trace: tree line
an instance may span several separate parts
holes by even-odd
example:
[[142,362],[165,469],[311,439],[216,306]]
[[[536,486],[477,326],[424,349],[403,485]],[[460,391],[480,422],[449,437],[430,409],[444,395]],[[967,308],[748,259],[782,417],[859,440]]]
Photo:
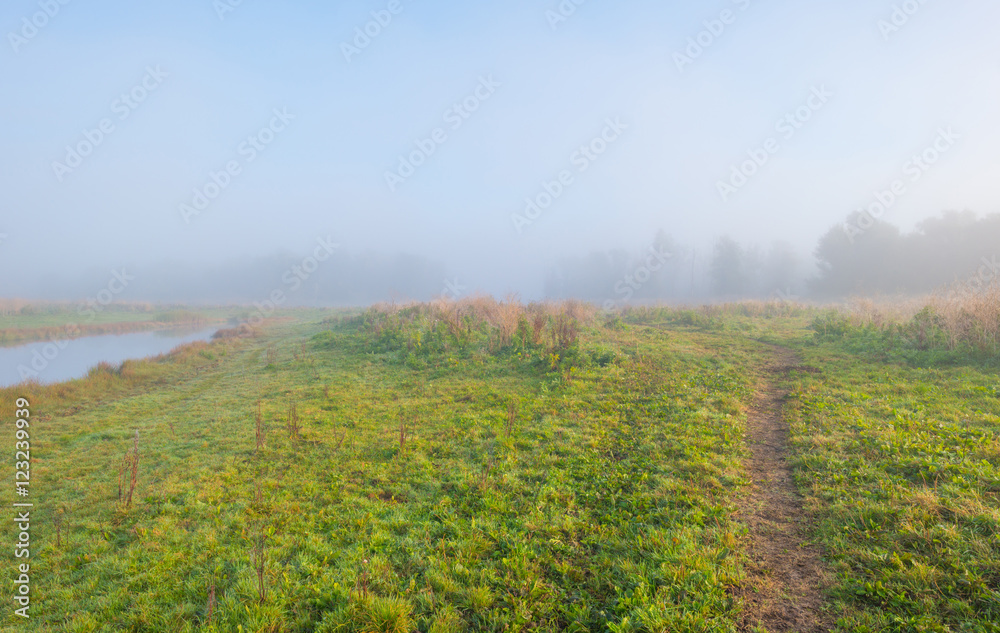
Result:
[[664,232],[657,233],[650,249],[670,256],[652,271],[646,251],[632,253],[622,250],[594,252],[588,255],[562,258],[548,274],[544,292],[552,298],[578,298],[603,303],[607,307],[632,301],[762,298],[792,299],[805,297],[827,299],[857,295],[927,293],[961,282],[975,288],[1000,277],[1000,214],[982,217],[968,211],[946,212],[921,222],[909,233],[887,223],[856,212],[822,235],[810,253],[804,253],[788,242],[776,241],[766,246],[742,243],[729,236],[721,236],[704,252],[682,244]]

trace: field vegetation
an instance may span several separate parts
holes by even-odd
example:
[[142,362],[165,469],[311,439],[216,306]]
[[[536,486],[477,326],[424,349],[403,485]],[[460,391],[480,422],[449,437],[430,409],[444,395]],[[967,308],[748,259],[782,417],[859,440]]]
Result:
[[[57,385],[24,384],[0,391],[0,415],[9,431],[16,396],[32,401],[32,494],[36,503],[32,597],[39,610],[29,623],[7,617],[8,630],[65,631],[765,631],[768,623],[748,620],[758,566],[740,509],[755,500],[749,474],[748,417],[765,382],[784,389],[787,453],[801,497],[801,521],[822,552],[824,621],[837,631],[996,631],[1000,615],[1000,387],[987,333],[994,314],[974,302],[949,313],[941,303],[891,317],[773,301],[696,308],[639,307],[608,314],[580,302],[526,304],[474,296],[462,301],[378,305],[363,311],[289,311],[253,330],[235,329],[158,358],[98,366],[86,378]],[[775,344],[792,350],[801,363],[782,376],[767,374]],[[922,339],[920,326],[931,311],[940,318]],[[12,539],[12,526],[3,524],[0,538]]]
[[115,303],[104,306],[90,306],[86,304],[62,303],[32,303],[21,300],[0,299],[0,346],[11,346],[37,341],[64,340],[87,336],[128,333],[169,328],[206,326],[223,323],[246,311],[229,308],[194,309],[182,306],[156,306],[145,303]]

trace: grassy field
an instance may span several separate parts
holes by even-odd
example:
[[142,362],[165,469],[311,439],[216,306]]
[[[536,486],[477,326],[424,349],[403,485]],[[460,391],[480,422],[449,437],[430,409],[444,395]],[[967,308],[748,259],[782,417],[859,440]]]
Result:
[[[32,618],[26,622],[6,611],[0,622],[11,631],[763,631],[746,620],[748,593],[754,591],[751,539],[739,510],[754,493],[748,475],[747,418],[762,383],[774,343],[793,349],[807,369],[780,378],[790,432],[788,458],[803,497],[802,520],[823,552],[825,614],[839,631],[997,631],[1000,618],[1000,478],[1000,381],[989,358],[954,350],[908,349],[906,336],[882,337],[876,332],[809,309],[773,304],[692,310],[640,309],[605,317],[580,304],[526,307],[475,299],[464,304],[374,308],[364,313],[288,312],[251,334],[189,345],[166,357],[95,369],[85,379],[52,386],[26,385],[0,391],[5,444],[14,460],[14,399],[31,402]],[[9,543],[18,537],[10,521],[0,523],[0,538]]]
[[1000,382],[996,368],[940,350],[898,350],[909,362],[885,362],[886,350],[871,345],[867,353],[849,342],[849,338],[868,339],[862,332],[855,337],[820,336],[801,348],[806,361],[820,371],[795,378],[787,409],[795,455],[793,463],[810,512],[816,517],[817,539],[825,545],[837,582],[829,597],[837,612],[843,611],[842,629],[852,631],[1000,631]]
[[36,341],[73,339],[84,336],[119,334],[151,330],[218,324],[250,315],[248,310],[236,308],[217,308],[155,307],[145,304],[111,304],[106,306],[81,304],[4,305],[13,302],[0,300],[0,347],[19,345]]

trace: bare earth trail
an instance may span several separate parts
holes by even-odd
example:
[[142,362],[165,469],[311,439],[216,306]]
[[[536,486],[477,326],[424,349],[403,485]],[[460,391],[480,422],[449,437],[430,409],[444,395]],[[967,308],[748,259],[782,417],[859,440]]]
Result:
[[751,566],[749,586],[744,596],[747,608],[740,626],[741,631],[752,631],[762,625],[770,633],[792,632],[803,633],[830,631],[830,617],[822,612],[824,571],[818,546],[803,545],[809,537],[809,524],[788,463],[788,428],[783,416],[783,400],[787,393],[777,384],[791,369],[812,370],[800,366],[798,357],[788,348],[773,346],[773,353],[766,366],[766,375],[748,417],[747,438],[752,455],[747,464],[752,483],[751,494],[741,501],[740,518],[749,528]]

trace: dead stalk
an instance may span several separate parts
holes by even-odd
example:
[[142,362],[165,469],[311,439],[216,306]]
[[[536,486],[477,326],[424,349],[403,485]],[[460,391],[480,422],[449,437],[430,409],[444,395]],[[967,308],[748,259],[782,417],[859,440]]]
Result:
[[62,509],[54,515],[53,522],[56,529],[57,543],[56,542],[57,548],[61,548],[61,529],[64,518]]
[[292,403],[289,408],[287,423],[287,427],[289,434],[289,438],[296,439],[300,437],[301,429],[300,419],[297,413],[297,407],[295,403]]
[[137,430],[134,436],[132,449],[125,454],[119,466],[118,479],[118,499],[120,504],[126,509],[130,508],[137,483],[137,479],[139,463],[139,433]]
[[264,447],[266,438],[266,431],[262,413],[260,400],[257,401],[257,409],[255,415],[256,445],[257,451]]
[[253,546],[251,553],[251,561],[258,579],[258,597],[259,603],[263,604],[266,598],[265,574],[266,568],[265,556],[266,552],[265,544],[267,538],[264,531],[263,525],[261,525]]
[[209,589],[207,609],[207,625],[211,625],[214,613],[216,602],[216,588],[215,581],[213,578]]
[[511,437],[514,425],[517,417],[518,409],[517,400],[512,397],[509,401],[507,415],[506,426],[505,430],[507,439]]

